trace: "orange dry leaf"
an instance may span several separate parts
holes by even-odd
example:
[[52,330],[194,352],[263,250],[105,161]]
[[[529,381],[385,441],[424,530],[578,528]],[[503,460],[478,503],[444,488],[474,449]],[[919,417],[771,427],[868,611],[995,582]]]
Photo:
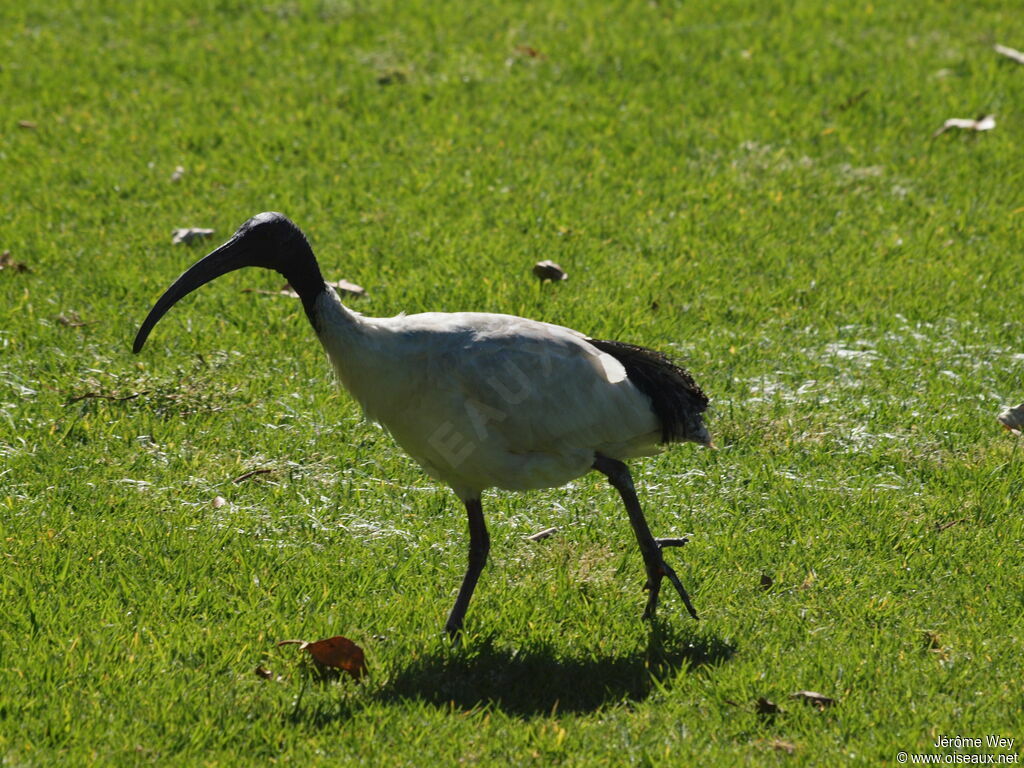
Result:
[[319,665],[343,670],[357,680],[366,672],[366,666],[363,650],[352,641],[342,636],[335,636],[313,642],[291,640],[281,641],[276,645],[299,644],[301,649],[307,651]]
[[542,59],[546,58],[543,54],[534,48],[528,45],[517,45],[515,49],[518,54],[537,59]]

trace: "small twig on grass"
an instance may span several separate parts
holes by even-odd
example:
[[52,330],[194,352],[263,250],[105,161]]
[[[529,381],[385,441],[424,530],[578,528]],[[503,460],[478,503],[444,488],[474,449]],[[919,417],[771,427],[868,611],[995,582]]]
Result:
[[528,535],[523,537],[524,540],[536,542],[546,539],[557,533],[559,529],[556,527],[551,527],[530,535]]
[[112,401],[127,401],[149,393],[149,390],[146,390],[122,396],[116,395],[112,395],[96,392],[88,392],[78,396],[73,397],[66,401],[65,405],[70,405],[86,399],[102,399]]
[[273,470],[269,468],[261,468],[259,469],[251,470],[233,479],[231,483],[238,484],[257,475],[268,474],[272,472]]

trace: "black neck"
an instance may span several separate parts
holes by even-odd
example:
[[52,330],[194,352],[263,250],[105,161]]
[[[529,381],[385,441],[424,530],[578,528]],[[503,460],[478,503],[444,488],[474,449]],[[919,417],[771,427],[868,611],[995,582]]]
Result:
[[301,243],[297,243],[290,257],[279,266],[274,267],[277,271],[282,274],[300,298],[307,316],[314,329],[319,330],[318,322],[314,312],[316,301],[320,294],[326,290],[326,285],[316,259],[309,244],[303,236]]

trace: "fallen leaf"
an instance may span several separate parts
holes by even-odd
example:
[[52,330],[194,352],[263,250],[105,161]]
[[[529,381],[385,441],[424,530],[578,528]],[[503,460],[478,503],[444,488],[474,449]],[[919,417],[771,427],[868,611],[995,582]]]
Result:
[[523,537],[525,540],[537,542],[548,538],[560,530],[556,527],[551,527],[533,534]]
[[998,54],[1011,59],[1017,63],[1024,64],[1024,53],[1013,48],[999,44],[995,44],[993,48]]
[[789,698],[800,700],[817,707],[820,711],[836,703],[835,700],[817,692],[804,690],[795,692],[790,694]]
[[366,296],[366,290],[361,286],[344,279],[340,279],[333,282],[328,282],[329,285],[345,294],[353,296]]
[[60,314],[55,317],[56,321],[63,326],[72,327],[81,327],[93,324],[98,321],[92,321],[86,322],[81,319],[77,312],[72,311],[66,314]]
[[518,45],[515,49],[517,53],[536,59],[545,59],[546,57],[540,52],[534,48],[528,45]]
[[767,743],[769,747],[777,751],[783,751],[789,754],[793,754],[796,749],[795,745],[786,741],[778,739],[774,739]]
[[986,115],[976,119],[952,118],[945,121],[942,127],[932,134],[932,139],[951,129],[959,129],[980,132],[992,130],[996,125],[994,115]]
[[923,637],[923,648],[929,653],[934,654],[941,661],[947,661],[950,656],[950,649],[945,646],[939,633],[933,630],[921,630]]
[[223,497],[218,495],[213,498],[211,503],[214,508],[217,509],[224,507],[229,502]]
[[173,231],[172,238],[172,244],[186,244],[207,238],[214,234],[215,230],[207,228],[178,228]]
[[1006,409],[997,416],[997,420],[1008,430],[1019,435],[1024,427],[1024,402],[1019,405]]
[[924,646],[926,650],[939,650],[943,647],[939,633],[933,630],[921,630],[922,632]]
[[763,590],[768,590],[774,585],[773,579],[769,575],[762,573],[760,579],[760,588]]
[[533,268],[533,274],[542,281],[546,280],[559,281],[566,280],[568,276],[566,272],[557,264],[550,260],[543,260],[535,264]]
[[342,636],[336,636],[308,644],[303,648],[313,656],[317,662],[325,666],[343,669],[356,679],[360,678],[365,671],[365,662],[363,650],[352,641]]
[[366,672],[366,666],[363,650],[352,641],[342,636],[336,636],[312,642],[293,640],[278,641],[278,646],[293,644],[298,644],[301,650],[307,651],[318,665],[331,668],[341,669],[357,680]]
[[4,251],[0,256],[0,270],[9,269],[15,272],[23,273],[31,271],[25,263],[14,261],[9,251]]
[[812,568],[808,573],[804,580],[800,585],[800,589],[804,590],[808,589],[813,585],[817,578],[816,573]]
[[781,710],[777,704],[764,697],[759,697],[755,703],[755,711],[758,715],[767,716],[771,716],[779,713]]
[[38,127],[36,122],[28,120],[18,120],[18,126],[24,129],[33,130]]
[[184,176],[186,171],[184,167],[178,164],[170,177],[171,183],[180,181],[183,176]]

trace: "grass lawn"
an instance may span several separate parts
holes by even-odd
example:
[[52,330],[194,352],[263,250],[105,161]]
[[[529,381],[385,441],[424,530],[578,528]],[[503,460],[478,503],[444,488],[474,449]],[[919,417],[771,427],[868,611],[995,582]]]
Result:
[[[1024,66],[993,52],[994,42],[1024,49],[1024,16],[1010,0],[887,2],[760,1],[491,3],[186,0],[38,0],[0,6],[0,252],[10,252],[0,276],[0,765],[778,765],[897,764],[897,751],[953,756],[937,737],[1013,737],[1013,747],[959,750],[965,754],[1020,755],[1024,669],[1023,448],[993,417],[1024,398],[1024,165]],[[170,280],[254,213],[280,209],[307,231],[328,279],[349,278],[369,291],[351,306],[367,314],[469,309],[519,314],[673,352],[713,398],[708,422],[720,451],[685,445],[632,466],[655,535],[693,534],[688,547],[668,552],[702,616],[695,623],[667,587],[656,627],[643,623],[642,563],[618,497],[595,472],[560,490],[484,496],[493,549],[456,648],[440,632],[465,566],[467,536],[461,503],[422,473],[337,385],[296,300],[246,291],[280,289],[277,275],[250,269],[219,280],[172,310],[137,357],[129,352],[137,325]],[[343,634],[365,648],[369,677],[320,681],[296,649],[274,643]],[[994,131],[932,134],[948,118],[995,114]],[[540,258],[560,262],[570,280],[539,286],[529,271]],[[214,227],[213,241],[171,246],[173,228]],[[812,689],[836,701],[824,710],[788,696]],[[551,525],[560,533],[539,543],[522,538]]]

